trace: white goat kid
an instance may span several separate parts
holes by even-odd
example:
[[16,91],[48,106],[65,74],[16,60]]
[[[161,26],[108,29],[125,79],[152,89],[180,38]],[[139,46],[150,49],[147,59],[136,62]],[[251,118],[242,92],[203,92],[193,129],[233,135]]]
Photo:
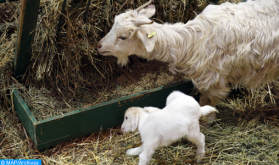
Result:
[[[195,99],[182,93],[179,94],[184,94],[172,100],[166,107],[161,110],[159,108],[151,107],[139,108],[141,107],[131,107],[125,112],[124,121],[120,129],[124,132],[129,132],[138,130],[140,132],[142,144],[141,146],[127,150],[127,155],[139,155],[139,164],[143,165],[147,164],[150,160],[153,154],[158,147],[162,147],[167,146],[185,136],[192,142],[197,145],[197,151],[196,155],[198,164],[201,160],[201,159],[205,152],[205,139],[204,135],[200,131],[199,122],[199,118],[204,115],[217,111],[216,109],[210,106],[205,106],[201,107]],[[178,92],[173,92],[170,96],[177,93]]]
[[257,88],[260,84],[275,80],[279,77],[279,0],[247,0],[249,1],[236,4],[226,3],[219,5],[210,5],[200,14],[193,20],[189,21],[185,24],[181,23],[171,24],[158,24],[149,19],[155,14],[155,6],[151,5],[144,9],[150,2],[142,6],[135,10],[130,10],[115,17],[114,25],[110,31],[97,45],[98,50],[101,55],[112,55],[118,58],[118,63],[122,65],[126,65],[128,61],[128,56],[134,54],[146,59],[152,60],[154,59],[168,63],[171,72],[181,72],[185,74],[190,78],[201,93],[200,101],[200,105],[210,105],[214,106],[217,101],[226,97],[231,88],[241,86],[251,89]]

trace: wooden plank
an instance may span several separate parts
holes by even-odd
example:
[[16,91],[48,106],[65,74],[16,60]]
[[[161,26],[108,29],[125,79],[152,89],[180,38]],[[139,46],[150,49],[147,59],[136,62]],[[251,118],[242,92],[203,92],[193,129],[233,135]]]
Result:
[[[56,144],[57,144],[80,137],[91,134],[92,133],[100,131],[100,127],[98,126],[92,126],[92,129],[86,130],[81,131],[83,132],[76,132],[63,137],[58,137],[60,138],[49,140],[51,141],[42,142],[39,140],[36,146],[37,149],[41,151],[43,151],[52,146]],[[117,121],[112,123],[104,124],[102,125],[102,129],[109,128],[111,128],[115,126],[119,125],[124,121],[120,120],[122,121]],[[39,131],[40,130],[36,131],[39,132]]]
[[34,143],[36,146],[37,144],[36,136],[35,132],[35,128],[38,122],[36,120],[29,109],[26,104],[22,98],[19,94],[17,90],[14,90],[13,93],[13,101],[15,109],[16,110],[19,117],[25,129],[30,137]]
[[24,74],[29,65],[31,57],[32,50],[32,46],[34,39],[35,30],[37,22],[37,18],[40,0],[21,0],[20,14],[19,19],[19,26],[17,42],[16,51],[14,61],[14,73],[15,77],[17,77]]

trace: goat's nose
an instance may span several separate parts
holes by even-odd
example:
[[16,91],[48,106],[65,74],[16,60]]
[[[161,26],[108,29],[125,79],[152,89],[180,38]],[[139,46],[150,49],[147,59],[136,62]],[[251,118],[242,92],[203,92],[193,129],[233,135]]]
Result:
[[97,48],[98,49],[102,48],[102,44],[99,42],[98,41]]

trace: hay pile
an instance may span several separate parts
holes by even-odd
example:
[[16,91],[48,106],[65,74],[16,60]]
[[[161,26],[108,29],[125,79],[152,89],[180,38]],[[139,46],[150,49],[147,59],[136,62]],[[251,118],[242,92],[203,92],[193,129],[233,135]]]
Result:
[[[78,106],[84,106],[88,99],[94,94],[96,103],[130,94],[129,89],[124,89],[127,84],[132,85],[145,80],[144,76],[159,77],[161,75],[169,78],[166,65],[162,63],[154,61],[149,62],[132,56],[129,66],[123,68],[116,65],[116,58],[99,56],[96,50],[96,43],[110,30],[115,13],[120,13],[129,8],[135,8],[146,1],[123,1],[125,0],[106,1],[92,0],[88,12],[87,22],[83,24],[83,15],[87,1],[68,0],[61,28],[60,37],[56,38],[56,30],[63,1],[41,0],[38,21],[32,55],[32,61],[24,77],[18,81],[12,78],[13,60],[17,33],[19,1],[0,5],[0,120],[0,158],[9,159],[42,159],[44,164],[134,164],[138,162],[138,157],[127,157],[124,153],[131,146],[140,143],[139,135],[130,133],[124,135],[116,128],[106,130],[59,144],[43,153],[37,151],[16,115],[11,106],[10,94],[12,89],[17,88],[24,94],[26,98],[40,95],[40,100],[36,102],[35,106],[42,106],[46,117],[58,114],[47,112],[58,108],[54,105],[60,104],[62,113],[66,113],[65,108],[74,109]],[[236,95],[232,95],[226,100],[217,106],[220,113],[216,122],[207,130],[202,128],[202,132],[206,135],[206,153],[203,163],[210,164],[278,164],[279,149],[278,134],[279,119],[277,106],[279,94],[279,81],[271,84],[266,84],[253,93],[244,90]],[[155,4],[157,12],[153,19],[158,22],[184,22],[195,17],[194,11],[198,14],[207,4],[205,0],[187,1],[188,0],[172,1],[157,0]],[[169,147],[158,150],[151,160],[152,164],[194,164],[195,146],[185,138]],[[44,100],[42,95],[51,96],[52,101]],[[182,76],[172,77],[171,81],[179,81]],[[150,88],[160,85],[153,81]],[[148,89],[142,86],[143,90]],[[110,82],[120,82],[118,84]],[[126,85],[121,87],[121,83]],[[32,96],[28,92],[34,93]]]
[[13,61],[17,36],[17,30],[19,11],[18,4],[16,3],[10,3],[6,5],[4,5],[0,4],[0,104],[0,108],[6,108],[11,106],[11,104],[10,100],[7,96],[6,94],[9,94],[9,87],[11,83],[11,78],[13,65]]
[[278,110],[279,98],[279,82],[277,81],[278,82],[268,83],[261,86],[261,87],[254,91],[249,91],[242,89],[235,94],[231,94],[230,98],[218,104],[217,107],[219,109],[226,109],[230,111],[232,111],[236,114],[241,115],[239,119],[250,120],[254,120],[252,121],[256,123],[259,122],[265,122],[266,118],[271,119],[276,123],[279,122]]

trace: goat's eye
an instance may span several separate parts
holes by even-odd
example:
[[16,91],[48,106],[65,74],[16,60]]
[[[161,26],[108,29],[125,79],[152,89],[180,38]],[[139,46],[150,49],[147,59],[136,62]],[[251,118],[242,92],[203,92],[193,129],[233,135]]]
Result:
[[123,36],[118,37],[123,40],[126,40],[127,38]]
[[126,118],[127,119],[128,119],[127,115]]

